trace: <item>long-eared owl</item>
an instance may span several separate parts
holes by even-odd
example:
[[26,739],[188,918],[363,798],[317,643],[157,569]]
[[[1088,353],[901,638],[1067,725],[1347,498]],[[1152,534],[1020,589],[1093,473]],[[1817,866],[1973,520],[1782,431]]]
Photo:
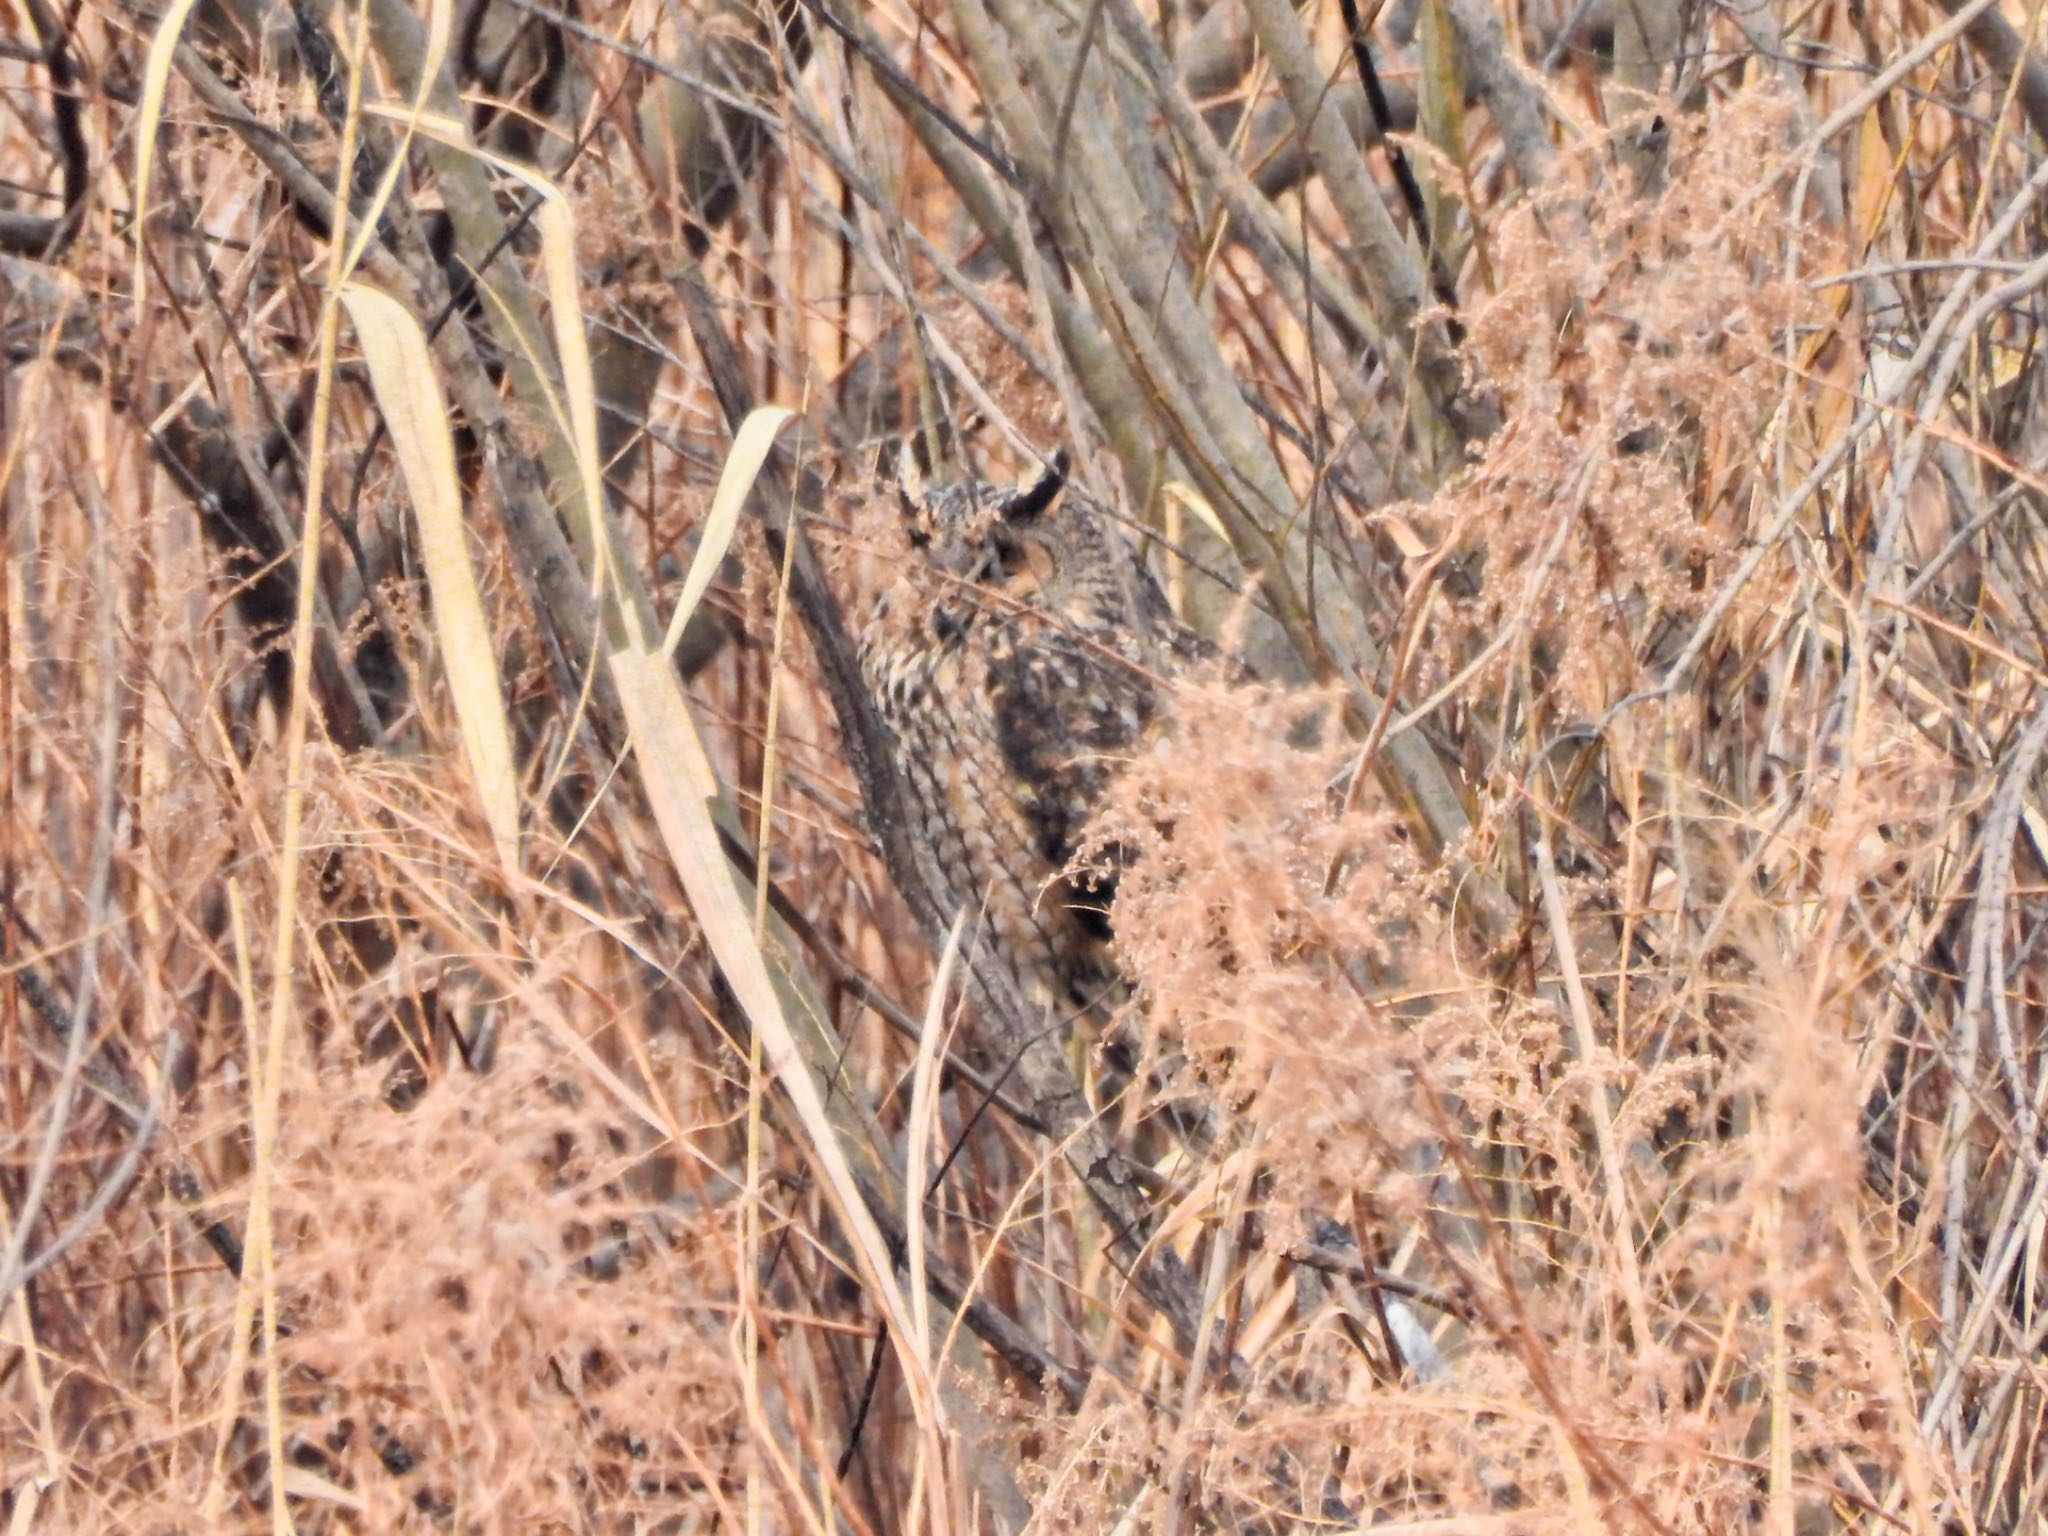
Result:
[[979,943],[993,945],[1026,1001],[1058,1019],[1088,1009],[1116,987],[1105,949],[1112,870],[1072,878],[1067,872],[1086,822],[1160,707],[1167,678],[1203,653],[1203,643],[1177,623],[1145,564],[1094,502],[1067,485],[1064,454],[1024,484],[1005,486],[976,481],[928,486],[905,452],[892,498],[907,539],[907,558],[871,596],[856,637],[864,676],[894,743],[917,835],[932,850],[946,887],[944,898],[978,924]]

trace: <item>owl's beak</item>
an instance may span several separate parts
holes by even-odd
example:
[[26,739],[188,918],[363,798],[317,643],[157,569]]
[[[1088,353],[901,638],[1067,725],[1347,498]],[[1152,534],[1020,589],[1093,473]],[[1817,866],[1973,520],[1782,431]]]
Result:
[[1050,461],[1033,481],[1023,484],[1001,503],[1000,510],[1004,520],[1011,522],[1024,522],[1039,516],[1051,506],[1063,489],[1069,465],[1068,455],[1063,448],[1055,451]]

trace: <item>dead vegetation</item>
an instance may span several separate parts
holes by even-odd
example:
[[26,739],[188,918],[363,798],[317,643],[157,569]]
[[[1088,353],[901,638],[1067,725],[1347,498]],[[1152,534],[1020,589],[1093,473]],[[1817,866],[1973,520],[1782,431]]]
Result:
[[[206,0],[184,11],[23,0],[5,72],[0,532],[0,1504],[15,1530],[2021,1532],[2044,1525],[2044,932],[2048,391],[2038,359],[2048,108],[2036,13],[2019,4],[1703,7],[1201,4],[707,0],[556,11],[534,0],[438,10]],[[1096,830],[1124,860],[1113,923],[1130,1000],[1108,1039],[1068,1038],[1027,1009],[919,876],[835,605],[891,559],[869,500],[877,459],[909,439],[941,470],[1003,478],[1064,445],[1190,621],[1248,663],[1206,668],[1117,778]]]

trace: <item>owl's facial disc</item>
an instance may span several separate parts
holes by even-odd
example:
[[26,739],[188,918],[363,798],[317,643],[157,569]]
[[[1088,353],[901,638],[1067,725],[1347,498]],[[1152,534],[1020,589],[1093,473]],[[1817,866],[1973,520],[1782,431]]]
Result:
[[923,476],[906,444],[898,456],[894,491],[909,542],[932,567],[966,583],[1004,589],[1012,601],[1032,601],[1056,578],[1059,563],[1054,550],[1060,520],[1052,516],[1064,491],[1070,461],[1063,450],[1014,487],[972,481],[936,486]]

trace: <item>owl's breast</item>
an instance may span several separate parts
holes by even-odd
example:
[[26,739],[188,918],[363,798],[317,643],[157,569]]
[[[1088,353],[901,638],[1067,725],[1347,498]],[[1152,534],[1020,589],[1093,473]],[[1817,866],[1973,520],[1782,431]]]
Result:
[[968,675],[975,658],[971,651],[968,625],[944,605],[918,601],[900,585],[877,599],[856,642],[863,675],[884,716],[900,733],[904,723],[961,698],[971,680]]

